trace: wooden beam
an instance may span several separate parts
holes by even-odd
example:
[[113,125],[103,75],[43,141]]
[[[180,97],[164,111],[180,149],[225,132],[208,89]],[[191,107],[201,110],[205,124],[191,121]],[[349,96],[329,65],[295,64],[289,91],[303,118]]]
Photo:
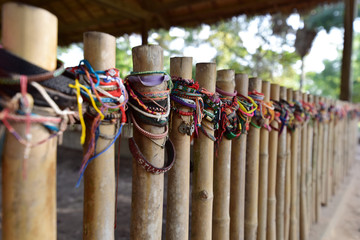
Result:
[[[120,21],[119,14],[115,14],[113,15],[103,16],[86,21],[78,22],[79,23],[68,24],[60,23],[59,26],[59,33],[62,34],[66,34],[71,33],[76,31],[80,31],[82,32],[87,31],[92,27],[100,27],[109,23],[114,22]],[[130,24],[133,26],[124,25],[124,28],[130,28],[128,27],[134,28],[134,25],[135,26],[139,27],[140,25],[138,21],[135,22],[137,23]],[[141,29],[138,29],[139,33]],[[122,29],[120,30],[118,31],[122,31]]]
[[172,1],[167,3],[155,4],[146,4],[148,5],[147,10],[152,11],[150,12],[155,12],[160,13],[169,10],[190,5],[193,5],[204,2],[209,2],[209,0],[175,0],[177,1]]
[[[134,19],[148,19],[152,17],[152,13],[144,9],[139,5],[136,3],[131,1],[127,1],[101,0],[92,0],[106,7],[109,7],[123,14],[125,14]],[[121,18],[121,15],[117,17]]]
[[341,82],[340,99],[342,100],[351,101],[352,91],[351,66],[352,47],[353,31],[353,22],[356,15],[355,15],[357,8],[357,0],[345,0],[344,21],[344,43],[342,63],[341,74]]

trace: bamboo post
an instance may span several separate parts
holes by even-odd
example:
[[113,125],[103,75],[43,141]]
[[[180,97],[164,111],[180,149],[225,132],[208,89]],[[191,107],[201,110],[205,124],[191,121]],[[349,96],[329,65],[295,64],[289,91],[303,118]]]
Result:
[[[302,239],[300,237],[300,230],[301,232],[300,223],[301,225],[300,217],[301,191],[301,169],[302,141],[302,128],[303,124],[301,123],[300,122],[297,126],[299,127],[298,142],[298,149],[297,168],[297,198],[296,213],[298,224],[298,239]],[[302,101],[302,95],[300,90],[297,92],[299,93],[299,97],[298,102]]]
[[[258,218],[258,199],[259,177],[259,156],[260,150],[259,146],[260,140],[260,129],[257,128],[251,125],[249,130],[247,139],[246,158],[246,170],[245,193],[245,212],[244,229],[245,239],[250,240],[254,240],[257,238]],[[254,90],[261,93],[261,79],[257,78],[249,78],[249,92]]]
[[[349,143],[347,135],[349,134],[347,134],[348,128],[347,130],[348,118],[348,114],[346,114],[345,118],[344,116],[343,131],[344,147],[343,152],[344,150],[343,159],[343,177],[344,179],[347,175],[348,169],[347,159],[348,160]],[[348,107],[347,101],[346,103],[344,100],[344,106],[347,107]]]
[[[57,139],[54,138],[38,146],[31,148],[29,156],[26,160],[26,166],[24,166],[26,147],[18,142],[12,134],[6,131],[6,138],[3,151],[2,172],[2,240],[20,239],[25,240],[41,239],[56,240],[56,163]],[[43,9],[19,3],[8,2],[2,5],[2,44],[5,49],[31,63],[50,71],[56,69],[57,27],[57,18],[49,12]],[[44,128],[42,124],[34,123],[30,127],[31,142],[35,143],[40,139],[45,139],[50,136],[50,132]],[[11,123],[15,130],[23,136],[26,128],[25,123]],[[22,175],[26,170],[26,177]]]
[[[290,223],[290,219],[291,197],[291,169],[292,163],[291,159],[292,153],[291,151],[292,133],[291,131],[287,130],[286,135],[286,159],[285,186],[285,190],[284,217],[284,239],[287,240],[289,239]],[[291,89],[287,89],[286,98],[288,102],[291,102],[293,98],[293,90]]]
[[[307,160],[307,173],[306,177],[307,185],[307,207],[308,215],[307,213],[308,218],[307,223],[308,221],[308,229],[306,230],[310,231],[311,223],[313,222],[314,216],[312,196],[313,196],[313,176],[314,178],[313,171],[313,147],[315,144],[313,140],[314,136],[314,122],[311,118],[311,116],[310,116],[308,121],[307,128],[307,155],[308,153]],[[306,101],[310,104],[313,102],[313,95],[309,94]]]
[[[328,147],[329,129],[329,125],[328,120],[327,118],[323,124],[323,146],[322,151],[323,149],[322,162],[322,206],[326,206],[328,202],[327,191],[328,193],[327,181],[328,183],[328,174],[327,176],[328,170],[328,166],[329,162],[328,157]],[[325,114],[327,117],[327,113],[328,103],[325,97],[320,98],[325,105]]]
[[[299,164],[301,174],[300,181],[300,190],[301,192],[299,200],[300,200],[300,239],[304,240],[308,239],[308,234],[307,236],[308,228],[308,223],[307,221],[308,217],[307,194],[307,183],[306,179],[307,175],[308,149],[307,151],[308,145],[307,147],[308,142],[307,129],[307,124],[305,121],[302,125],[301,130],[301,147],[300,149],[301,153],[300,166]],[[303,100],[307,101],[307,94],[304,93],[302,96]]]
[[[345,140],[344,138],[344,134],[340,134],[338,138],[339,138],[339,156],[341,156],[341,158],[339,160],[339,169],[338,174],[339,182],[342,182],[343,172],[343,165],[344,147]],[[343,132],[344,117],[339,122],[339,124],[338,131]],[[339,104],[343,110],[343,102],[339,100]]]
[[[130,235],[131,239],[139,239],[144,240],[161,239],[162,227],[163,203],[163,198],[164,174],[157,175],[149,173],[133,159],[132,203],[131,224]],[[163,51],[161,47],[157,45],[143,45],[132,48],[133,66],[134,72],[153,71],[163,71]],[[164,150],[159,146],[143,135],[134,127],[134,139],[145,158],[152,164],[160,167],[164,165]],[[167,87],[167,81],[152,87],[145,86],[140,83],[133,83],[138,92],[164,91]],[[139,122],[138,124],[145,130],[152,133],[159,134],[164,132],[164,128],[146,124]],[[163,144],[163,138],[158,143]]]
[[[181,134],[178,129],[183,122],[190,122],[190,116],[181,116],[174,114],[172,118],[172,127],[170,133],[170,138],[173,143],[176,150],[179,154],[176,155],[175,163],[168,173],[167,207],[166,224],[166,239],[171,240],[188,240],[189,222],[189,205],[190,183],[190,136],[186,134]],[[170,59],[170,75],[180,77],[184,79],[192,79],[192,57],[175,57]],[[190,109],[184,106],[179,106],[181,111],[189,111]]]
[[[230,213],[229,215],[230,207],[230,178],[231,170],[230,172],[231,158],[231,149],[232,141],[223,137],[220,143],[217,151],[217,155],[214,161],[214,193],[213,214],[213,218],[212,239],[216,240],[229,239],[230,237]],[[235,86],[235,74],[234,70],[218,70],[217,73],[217,78],[216,83],[217,87],[226,92],[233,93]]]
[[[338,127],[338,119],[336,113],[334,116],[334,126],[333,141],[334,151],[334,155],[333,178],[333,187],[332,191],[335,196],[337,189],[337,180],[338,164],[339,145],[338,140],[339,136]],[[338,102],[337,100],[333,100],[333,103],[336,110],[338,106]]]
[[[108,150],[98,157],[93,160],[88,166],[84,175],[84,199],[83,222],[83,239],[91,240],[92,239],[114,239],[115,200],[115,164],[114,160],[115,150],[113,145]],[[84,57],[91,65],[95,71],[105,70],[115,67],[115,56],[116,44],[115,37],[105,33],[97,32],[86,32],[84,35]],[[110,122],[102,122],[99,127],[100,133],[112,136],[115,135],[115,124]],[[96,148],[95,152],[100,152],[110,144],[112,140],[99,137],[96,142]],[[89,135],[93,120],[91,117],[87,117],[87,136]],[[84,155],[88,149],[88,144],[91,139],[87,137],[86,142],[84,145]]]
[[[245,189],[245,179],[246,157],[246,144],[247,134],[242,133],[239,138],[233,140],[232,144],[231,153],[231,174],[230,197],[230,240],[244,240],[244,223]],[[248,96],[248,88],[249,82],[247,74],[235,74],[235,88],[238,93],[244,96]]]
[[[259,180],[258,213],[258,229],[257,240],[265,240],[266,238],[267,215],[268,195],[268,170],[269,152],[268,147],[269,149],[269,131],[265,128],[262,127],[260,130],[260,140],[259,173]],[[266,81],[262,81],[262,92],[264,95],[264,102],[270,102],[270,82]],[[269,124],[269,120],[267,118],[264,124]]]
[[[285,204],[285,177],[287,162],[287,152],[286,139],[287,131],[286,126],[283,129],[281,134],[279,134],[278,139],[277,163],[276,178],[276,239],[280,240],[284,240],[284,226]],[[278,99],[275,98],[277,94],[272,100],[281,100],[279,99],[285,100],[287,99],[286,94],[286,87],[280,87],[279,91],[279,95]],[[278,127],[280,127],[279,125],[278,123]]]
[[[267,224],[266,235],[267,233],[267,240],[276,240],[276,200],[277,202],[276,195],[277,166],[278,160],[278,131],[272,130],[269,134],[269,147],[268,145],[269,152],[268,189]],[[277,84],[271,84],[270,91],[270,98],[273,100],[279,101],[280,95],[280,86]],[[279,129],[279,124],[275,121],[272,121],[272,126]],[[283,157],[280,161],[284,161]]]
[[[299,239],[299,225],[297,212],[298,204],[298,175],[299,153],[299,149],[300,129],[298,123],[296,127],[292,133],[291,142],[291,191],[290,214],[290,229],[289,236],[290,240],[295,240]],[[299,91],[293,91],[293,101],[299,101],[300,97]]]
[[[336,152],[336,147],[334,144],[334,135],[335,121],[334,117],[333,112],[331,112],[329,126],[329,137],[328,141],[329,157],[328,178],[329,176],[328,185],[328,199],[330,199],[334,194],[334,187],[333,189],[334,183],[333,185],[334,179],[334,163]],[[331,99],[329,99],[329,107],[333,106],[334,105],[334,101]]]
[[[193,182],[192,188],[191,217],[191,239],[196,240],[201,239],[208,240],[212,239],[212,221],[213,199],[213,163],[214,145],[213,141],[203,134],[201,132],[198,137],[194,141],[193,149],[194,169],[192,178]],[[196,78],[200,86],[205,88],[210,92],[215,92],[216,80],[216,63],[198,63],[196,66]],[[209,134],[213,134],[212,130],[207,129]]]
[[[317,175],[316,186],[316,201],[315,208],[316,218],[316,222],[319,222],[320,218],[321,202],[321,192],[322,174],[321,176],[322,171],[322,167],[323,149],[322,151],[323,145],[323,136],[324,136],[323,132],[324,130],[322,121],[321,121],[317,123],[318,127],[318,134],[317,141],[318,143],[317,148],[317,152],[316,157],[317,155],[316,162]],[[319,102],[320,104],[320,97],[316,95],[315,99],[315,103],[318,110],[320,109]]]
[[[313,119],[313,135],[312,156],[312,164],[311,162],[312,168],[312,205],[311,209],[312,215],[312,221],[310,222],[317,222],[317,211],[316,213],[317,207],[316,208],[317,201],[317,185],[318,177],[317,173],[318,169],[318,160],[319,162],[318,154],[319,134],[319,123],[317,119]],[[309,97],[309,102],[310,102],[315,105],[315,109],[316,107],[316,97],[312,95],[310,95],[311,97],[311,101]]]
[[[334,131],[334,143],[335,149],[334,164],[335,162],[334,171],[334,192],[336,192],[338,187],[339,181],[339,172],[341,167],[339,163],[339,162],[341,158],[341,143],[342,143],[341,139],[340,135],[341,136],[340,128],[339,128],[341,121],[337,116],[335,116],[334,120],[335,122]],[[338,108],[340,105],[340,103],[337,99],[335,102],[335,106]]]

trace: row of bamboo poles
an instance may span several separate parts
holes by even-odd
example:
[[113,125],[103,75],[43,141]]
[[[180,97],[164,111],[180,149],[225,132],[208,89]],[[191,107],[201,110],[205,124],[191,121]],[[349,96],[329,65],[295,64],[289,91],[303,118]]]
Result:
[[[308,239],[310,229],[313,224],[320,221],[321,206],[326,206],[336,192],[352,164],[355,155],[358,119],[354,111],[356,106],[350,103],[302,93],[256,78],[250,78],[245,74],[237,74],[232,70],[216,70],[216,63],[196,63],[195,80],[210,92],[215,92],[216,86],[227,92],[236,91],[245,96],[254,90],[265,94],[265,101],[278,100],[311,103],[322,115],[321,121],[311,117],[306,121],[296,123],[296,128],[292,131],[284,129],[282,133],[252,126],[247,133],[234,140],[223,139],[219,146],[218,154],[214,154],[214,142],[200,132],[191,147],[191,136],[180,134],[177,129],[184,119],[172,118],[170,135],[177,152],[175,163],[168,176],[166,224],[166,239],[203,239],[289,240]],[[3,161],[3,239],[56,239],[56,145],[54,141],[32,149],[27,168],[28,175],[26,179],[21,177],[24,148],[7,132]],[[108,152],[91,163],[85,175],[83,239],[114,239],[115,191],[114,149],[110,148]],[[145,171],[133,159],[131,239],[162,239],[164,174],[154,175]],[[53,15],[45,14],[38,9],[16,4],[8,4],[3,12],[8,14],[3,22],[3,36],[13,36],[16,29],[26,29],[29,23],[38,23],[35,36],[45,36],[44,30],[55,27],[40,27],[42,23],[55,24],[46,19],[53,19]],[[115,38],[106,33],[84,33],[84,55],[97,71],[115,66]],[[153,45],[135,47],[132,52],[134,71],[163,71],[163,53],[161,47]],[[3,41],[4,48],[13,51],[21,49],[18,55],[34,63],[39,59],[39,52],[49,54],[49,43],[23,43],[19,40],[29,39],[26,34],[16,38],[21,42]],[[150,141],[134,128],[134,136],[143,154],[153,165],[160,166],[164,164],[164,149]],[[192,77],[192,57],[177,57],[170,60],[170,74],[187,79]],[[39,132],[40,124],[32,124],[31,133],[41,134],[41,138],[49,135],[45,131]],[[147,131],[162,134],[163,128],[142,124]],[[11,15],[18,19],[10,32],[7,20]],[[190,185],[190,151],[193,155],[192,185]],[[39,48],[35,55],[26,55],[35,44]],[[110,134],[115,131],[111,125],[100,127]],[[139,91],[152,91],[151,87],[139,86]],[[24,124],[16,124],[16,129],[23,133]],[[99,148],[109,143],[105,141],[96,143]],[[23,16],[30,16],[41,21],[31,21]],[[278,122],[266,123],[278,128]],[[166,86],[156,86],[156,90],[161,90]],[[51,57],[56,58],[56,50]],[[42,162],[34,161],[41,158]]]

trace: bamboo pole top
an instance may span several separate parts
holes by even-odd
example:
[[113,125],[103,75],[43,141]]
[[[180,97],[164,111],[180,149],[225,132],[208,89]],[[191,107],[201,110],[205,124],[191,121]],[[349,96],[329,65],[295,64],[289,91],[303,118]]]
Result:
[[[133,68],[134,72],[158,71],[163,71],[163,49],[158,45],[141,45],[136,47],[132,48],[132,52]],[[164,91],[167,87],[167,82],[165,81],[160,84],[155,86],[150,87],[142,85],[142,83],[134,83],[133,85],[139,92],[156,91]]]
[[244,95],[242,96],[247,96],[248,94],[248,89],[249,81],[248,76],[247,74],[239,73],[240,74],[235,74],[235,88],[238,93]]
[[262,80],[261,79],[256,77],[251,77],[253,78],[249,78],[249,93],[250,91],[254,91],[254,90],[258,92],[261,92],[261,84]]
[[56,16],[46,10],[21,3],[9,2],[2,5],[2,44],[5,49],[27,61],[49,71],[56,69],[57,47],[57,41],[58,21]]
[[197,63],[196,66],[196,79],[199,83],[200,86],[206,89],[210,92],[215,92],[216,84],[216,63],[212,62],[207,62],[209,63]]
[[172,57],[174,58],[170,58],[170,67],[171,65],[170,71],[170,75],[173,76],[181,77],[185,79],[191,79],[192,77],[192,64],[193,58],[191,57]]
[[289,101],[293,101],[293,89],[292,88],[288,88],[287,91],[287,100]]
[[300,101],[301,97],[300,96],[300,91],[298,90],[293,90],[293,100],[296,101]]
[[272,100],[279,101],[280,99],[280,85],[276,84],[273,84],[273,82],[270,86],[270,95]]
[[231,93],[233,93],[235,88],[235,71],[233,70],[227,69],[225,70],[219,70],[217,71],[217,75],[216,86],[222,90]]
[[308,102],[312,103],[313,101],[314,103],[314,96],[312,94],[308,94]]
[[269,102],[270,100],[270,82],[268,81],[262,81],[262,92],[264,95],[264,100],[265,102]]
[[116,38],[113,36],[106,33],[91,31],[83,33],[84,51],[84,57],[91,65],[95,71],[100,71],[115,67],[116,63]]
[[287,100],[287,88],[282,86],[280,86],[280,96],[279,94],[280,99]]
[[306,102],[307,100],[308,102],[308,98],[309,94],[307,93],[302,93],[302,100]]
[[133,69],[135,72],[152,71],[162,71],[163,69],[163,49],[158,45],[143,45],[132,48]]
[[314,96],[314,102],[317,106],[319,104],[320,98],[319,96]]

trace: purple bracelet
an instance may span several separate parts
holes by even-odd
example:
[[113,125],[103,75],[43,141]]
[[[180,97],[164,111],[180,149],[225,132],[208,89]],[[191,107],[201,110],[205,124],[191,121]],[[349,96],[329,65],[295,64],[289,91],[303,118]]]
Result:
[[130,75],[126,78],[132,83],[139,82],[145,86],[150,86],[150,87],[158,85],[165,81],[169,81],[170,79],[170,77],[168,75],[164,74],[161,75],[157,74],[153,74],[151,75]]
[[224,91],[221,89],[217,87],[216,88],[216,92],[217,92],[224,96],[230,96],[232,97],[237,96],[237,92],[238,91],[234,90],[234,93],[231,93]]
[[170,95],[171,100],[172,100],[178,103],[188,107],[191,108],[196,109],[196,104],[192,104],[188,103],[173,95]]

